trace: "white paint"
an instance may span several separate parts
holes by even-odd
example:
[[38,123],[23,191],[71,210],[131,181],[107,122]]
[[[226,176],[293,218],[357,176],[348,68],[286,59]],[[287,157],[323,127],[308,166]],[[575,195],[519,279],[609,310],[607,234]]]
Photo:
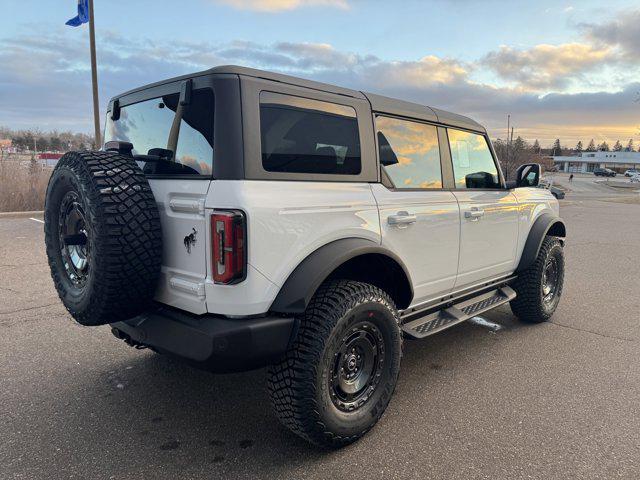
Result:
[[[474,285],[511,274],[515,270],[532,224],[543,212],[558,216],[558,203],[547,190],[535,188],[523,188],[510,191],[392,191],[380,184],[359,183],[231,180],[224,181],[152,180],[151,184],[160,210],[163,232],[163,265],[156,300],[196,314],[213,313],[234,316],[261,314],[267,312],[283,284],[295,268],[314,251],[330,242],[344,238],[363,238],[381,244],[402,259],[410,273],[415,293],[413,306]],[[247,241],[248,263],[246,280],[234,285],[218,285],[213,282],[211,269],[210,218],[214,209],[240,209],[247,215]],[[401,211],[415,217],[415,223],[395,225],[388,224],[388,217]],[[197,240],[188,254],[183,241],[194,227],[198,231]],[[485,211],[479,218],[467,218],[464,213],[475,207]]]
[[40,223],[44,224],[44,221],[42,220],[30,217],[29,219],[34,221]]
[[[205,180],[183,179],[150,179],[149,182],[154,194],[160,215],[162,230],[163,255],[161,273],[155,299],[160,302],[197,314],[207,313],[204,291],[204,284],[207,277],[207,265],[206,258],[209,239],[209,218],[202,207],[211,182]],[[192,232],[196,230],[196,242],[191,245],[189,252],[184,243],[184,238]]]
[[[382,238],[382,245],[398,255],[403,261],[408,270],[414,285],[414,303],[419,303],[429,298],[448,293],[454,286],[458,267],[460,220],[459,208],[454,193],[447,191],[422,191],[390,190],[381,184],[372,184],[371,188],[379,206]],[[401,211],[416,216],[416,222],[409,225],[389,225],[389,217]]]
[[[246,280],[235,285],[227,286],[214,284],[209,270],[205,287],[208,312],[229,315],[243,315],[263,313],[267,311],[282,285],[298,264],[319,247],[342,238],[356,237],[368,239],[380,244],[380,230],[377,206],[368,183],[307,182],[287,181],[240,181],[212,181],[205,205],[209,215],[213,208],[241,209],[247,214],[247,247],[249,268]],[[211,261],[211,247],[207,245],[207,266]]]
[[[518,206],[516,196],[509,190],[479,190],[469,189],[454,191],[455,197],[458,201],[460,210],[460,253],[455,288],[461,288],[479,282],[484,279],[511,273],[515,268],[515,260],[517,251],[518,229]],[[483,212],[480,217],[467,216],[475,212]]]

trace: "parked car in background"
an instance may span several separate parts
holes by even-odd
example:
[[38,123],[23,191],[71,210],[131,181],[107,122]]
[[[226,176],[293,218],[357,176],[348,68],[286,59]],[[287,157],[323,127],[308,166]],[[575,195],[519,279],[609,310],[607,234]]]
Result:
[[640,170],[636,169],[629,169],[624,172],[625,177],[632,177],[635,175],[640,175]]
[[593,172],[595,176],[615,177],[616,176],[616,172],[610,169],[606,168],[595,168]]

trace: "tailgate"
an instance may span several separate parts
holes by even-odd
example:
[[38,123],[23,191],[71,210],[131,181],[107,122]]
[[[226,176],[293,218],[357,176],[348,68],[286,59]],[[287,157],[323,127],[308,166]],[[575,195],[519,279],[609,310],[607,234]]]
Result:
[[163,256],[161,274],[155,298],[159,302],[197,314],[206,313],[205,290],[205,281],[207,274],[207,248],[209,235],[206,212],[204,206],[207,193],[211,182],[207,179],[149,179],[159,210],[162,227]]

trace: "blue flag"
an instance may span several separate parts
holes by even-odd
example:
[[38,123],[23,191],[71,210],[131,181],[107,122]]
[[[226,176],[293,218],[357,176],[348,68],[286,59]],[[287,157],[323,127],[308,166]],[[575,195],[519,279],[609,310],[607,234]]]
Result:
[[88,0],[78,0],[78,4],[77,8],[78,14],[66,22],[66,26],[67,25],[75,27],[80,26],[80,25],[89,21],[89,9]]

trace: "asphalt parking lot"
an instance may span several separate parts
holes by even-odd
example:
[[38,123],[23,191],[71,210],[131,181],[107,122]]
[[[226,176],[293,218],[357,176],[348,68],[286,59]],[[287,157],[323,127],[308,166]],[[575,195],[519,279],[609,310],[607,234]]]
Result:
[[380,424],[361,441],[340,451],[318,451],[281,427],[269,408],[263,370],[233,375],[212,375],[144,350],[134,350],[114,338],[107,327],[84,328],[74,324],[56,297],[44,255],[42,224],[29,218],[0,218],[0,479],[103,479],[118,478],[173,479],[228,478],[320,479],[397,478],[495,479],[640,478],[640,199],[597,187],[599,193],[569,196],[560,209],[568,228],[566,284],[560,307],[550,323],[533,326],[519,324],[506,307],[485,316],[503,327],[496,332],[468,322],[420,342],[407,342],[397,392]]

